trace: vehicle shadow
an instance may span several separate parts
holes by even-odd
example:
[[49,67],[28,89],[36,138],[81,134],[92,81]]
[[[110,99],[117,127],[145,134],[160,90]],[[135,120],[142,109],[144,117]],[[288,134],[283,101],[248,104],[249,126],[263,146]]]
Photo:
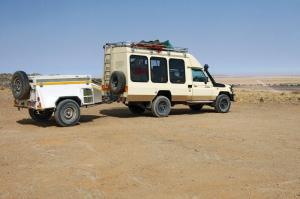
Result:
[[[139,115],[133,114],[128,110],[129,109],[125,107],[123,108],[115,108],[100,110],[99,113],[106,116],[122,118],[126,118],[143,117],[141,116],[148,117],[153,117],[151,111],[147,111],[147,110],[142,114]],[[215,112],[214,109],[208,108],[203,108],[202,110],[198,111],[193,111],[188,108],[186,109],[179,108],[181,109],[172,108],[170,115],[187,115],[202,114],[211,113]]]
[[148,117],[152,117],[152,113],[148,111],[146,111],[142,114],[140,115],[131,113],[128,109],[127,107],[121,108],[113,108],[101,110],[100,109],[99,113],[106,116],[122,118],[131,118],[144,116]]
[[201,114],[214,113],[215,111],[214,109],[208,108],[204,108],[198,111],[194,111],[188,108],[184,109],[178,109],[174,108],[176,109],[172,109],[170,113],[170,115],[194,115]]
[[[22,119],[16,122],[22,125],[34,125],[39,127],[43,127],[58,126],[56,122],[53,117],[48,121],[46,122],[37,122],[30,118]],[[85,123],[90,122],[94,120],[100,118],[105,117],[107,116],[90,115],[81,115],[80,119],[80,123]]]

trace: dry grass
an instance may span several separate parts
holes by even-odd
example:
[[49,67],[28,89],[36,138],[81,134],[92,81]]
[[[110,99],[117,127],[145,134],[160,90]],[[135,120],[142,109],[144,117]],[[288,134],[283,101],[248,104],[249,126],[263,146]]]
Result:
[[237,76],[216,76],[215,79],[219,82],[226,83],[226,84],[245,85],[252,85],[259,84],[263,83],[271,85],[286,84],[300,84],[300,76],[294,75],[296,76],[239,76],[241,77]]
[[300,104],[300,92],[298,91],[294,91],[290,92],[286,91],[281,92],[267,91],[257,91],[251,90],[237,89],[235,90],[236,96],[236,101],[239,103],[256,103],[254,104],[261,103],[271,103],[290,104]]

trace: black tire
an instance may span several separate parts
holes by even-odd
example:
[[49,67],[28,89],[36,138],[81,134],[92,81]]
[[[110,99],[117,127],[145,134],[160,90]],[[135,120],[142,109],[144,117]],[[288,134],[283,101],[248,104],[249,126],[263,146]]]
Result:
[[111,75],[109,85],[111,93],[117,95],[122,94],[124,92],[126,84],[126,78],[123,72],[119,71],[114,71]]
[[69,99],[66,99],[58,103],[54,116],[55,116],[55,119],[58,125],[63,127],[72,126],[78,123],[80,119],[80,108],[77,102],[73,100]]
[[34,121],[41,122],[45,122],[49,121],[52,116],[53,112],[53,110],[52,109],[48,109],[41,111],[40,111],[33,109],[29,109],[29,114]]
[[129,104],[128,107],[130,112],[134,114],[138,114],[137,115],[141,114],[145,112],[145,107],[141,106],[143,105],[133,104]]
[[227,113],[230,109],[231,103],[230,98],[229,96],[225,94],[222,94],[218,96],[215,103],[215,111],[219,113]]
[[204,104],[192,104],[194,105],[189,105],[190,109],[193,111],[200,111],[202,109],[203,105]]
[[171,103],[169,99],[167,97],[163,96],[157,96],[154,100],[151,105],[151,109],[152,113],[155,117],[167,117],[169,114],[171,110]]
[[14,73],[11,80],[11,87],[12,93],[15,99],[21,100],[26,99],[28,99],[30,94],[30,87],[29,80],[27,74],[23,71],[18,71]]

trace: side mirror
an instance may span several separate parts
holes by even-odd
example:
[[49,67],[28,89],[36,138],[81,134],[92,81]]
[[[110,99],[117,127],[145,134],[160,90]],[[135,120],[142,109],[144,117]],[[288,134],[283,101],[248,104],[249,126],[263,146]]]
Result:
[[205,77],[205,84],[209,83],[208,82],[208,77]]

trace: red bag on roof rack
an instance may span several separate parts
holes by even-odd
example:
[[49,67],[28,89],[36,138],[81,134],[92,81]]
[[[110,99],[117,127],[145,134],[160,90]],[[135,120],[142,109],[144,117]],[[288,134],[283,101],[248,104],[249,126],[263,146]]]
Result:
[[173,47],[169,41],[170,40],[168,40],[164,42],[160,42],[159,40],[149,41],[145,41],[143,40],[138,43],[133,44],[132,47],[136,47],[148,49],[155,50],[159,52],[165,49],[172,49]]

